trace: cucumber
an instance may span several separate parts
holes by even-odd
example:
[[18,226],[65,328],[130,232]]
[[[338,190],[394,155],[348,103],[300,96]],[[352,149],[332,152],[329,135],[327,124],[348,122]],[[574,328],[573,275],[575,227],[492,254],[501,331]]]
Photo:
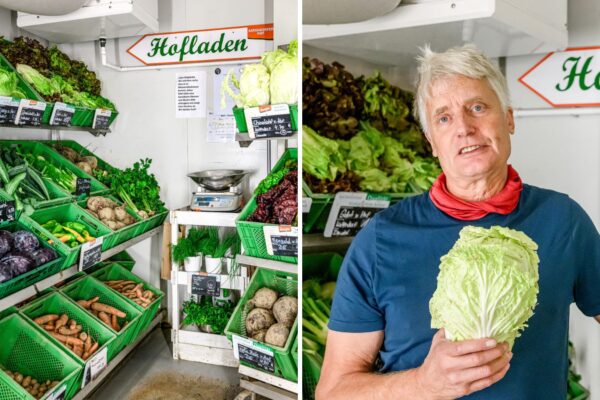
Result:
[[19,165],[13,167],[8,170],[8,177],[12,179],[13,177],[22,173],[26,173],[27,171],[27,166],[24,162],[23,164]]
[[8,184],[9,180],[8,171],[4,162],[3,161],[1,157],[0,158],[0,178],[5,185]]
[[35,197],[36,199],[37,200],[42,201],[47,200],[42,193],[29,183],[25,180],[21,183],[20,188],[22,188],[31,196]]
[[39,188],[45,199],[45,200],[49,200],[50,196],[45,184],[44,183],[42,179],[37,173],[37,172],[30,167],[27,167],[27,171],[28,175],[36,184]]
[[6,186],[6,192],[11,196],[13,196],[21,182],[24,180],[27,175],[26,172],[23,172],[18,175],[15,176]]

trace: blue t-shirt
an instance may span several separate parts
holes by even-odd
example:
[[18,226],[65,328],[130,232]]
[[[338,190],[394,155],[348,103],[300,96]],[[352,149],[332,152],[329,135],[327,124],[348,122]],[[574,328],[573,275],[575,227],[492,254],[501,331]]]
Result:
[[525,184],[517,207],[510,215],[490,214],[478,221],[460,221],[442,213],[430,200],[428,193],[405,200],[377,214],[358,234],[347,253],[338,280],[329,325],[330,329],[341,332],[361,332],[384,331],[384,342],[379,354],[383,365],[381,372],[402,371],[420,366],[428,353],[435,330],[430,327],[429,302],[436,288],[440,257],[447,253],[459,237],[459,231],[466,225],[489,227],[499,225],[523,231],[539,245],[539,287],[538,304],[521,337],[516,338],[510,370],[502,380],[490,387],[466,397],[470,399],[503,400],[566,399],[568,362],[567,355],[569,307],[573,301],[588,316],[600,315],[600,235],[583,209],[566,195]]

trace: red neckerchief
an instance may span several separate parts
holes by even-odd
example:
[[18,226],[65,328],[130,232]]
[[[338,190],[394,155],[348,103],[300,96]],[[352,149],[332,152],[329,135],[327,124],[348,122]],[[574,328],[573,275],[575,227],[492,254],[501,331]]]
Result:
[[474,202],[469,202],[456,197],[449,192],[446,185],[446,177],[443,172],[436,180],[430,190],[430,198],[437,208],[454,218],[461,220],[477,220],[482,218],[491,213],[495,213],[506,215],[512,212],[517,206],[523,186],[522,182],[517,172],[513,169],[511,165],[508,165],[508,174],[507,181],[504,188],[499,193],[484,201]]

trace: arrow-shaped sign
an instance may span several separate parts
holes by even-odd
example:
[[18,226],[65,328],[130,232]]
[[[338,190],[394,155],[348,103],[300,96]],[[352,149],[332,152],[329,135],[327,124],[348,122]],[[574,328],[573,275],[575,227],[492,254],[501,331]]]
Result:
[[600,106],[600,46],[595,47],[572,48],[562,52],[554,52],[547,55],[519,78],[520,82],[554,107]]
[[232,61],[260,59],[261,54],[273,49],[273,23],[264,25],[240,26],[236,27],[150,34],[145,35],[130,47],[127,52],[146,65],[158,65],[188,63],[219,63]]

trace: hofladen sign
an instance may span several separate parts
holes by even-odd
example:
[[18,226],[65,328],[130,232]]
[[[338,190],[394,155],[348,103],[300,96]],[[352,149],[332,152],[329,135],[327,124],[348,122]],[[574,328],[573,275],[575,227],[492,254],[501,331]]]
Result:
[[128,53],[146,65],[160,65],[186,63],[208,63],[260,59],[261,54],[273,49],[273,24],[242,26],[226,28],[150,34],[145,35],[141,38],[127,50]]
[[547,55],[519,78],[520,82],[531,90],[553,107],[600,106],[600,46],[595,47],[575,48],[568,49],[563,52],[555,52]]

